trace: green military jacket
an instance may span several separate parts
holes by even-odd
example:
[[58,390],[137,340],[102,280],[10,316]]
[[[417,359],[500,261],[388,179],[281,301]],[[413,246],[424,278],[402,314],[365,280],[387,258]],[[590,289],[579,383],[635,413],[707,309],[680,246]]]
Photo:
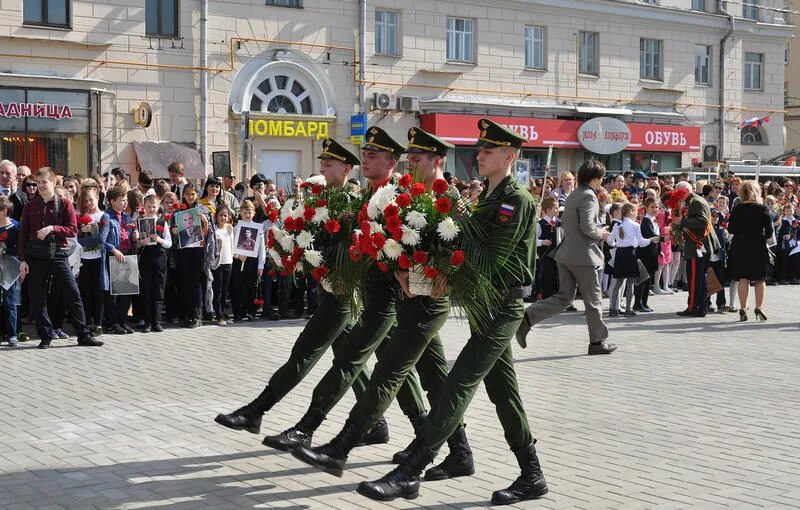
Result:
[[481,249],[489,256],[492,282],[501,290],[508,290],[531,284],[535,272],[536,250],[536,207],[533,198],[527,190],[519,184],[515,178],[509,175],[489,194],[485,188],[479,197],[471,219],[488,229],[482,243]]
[[692,194],[687,201],[686,214],[681,223],[681,227],[683,231],[683,238],[684,242],[683,251],[683,258],[693,258],[698,256],[698,247],[694,239],[701,241],[705,254],[709,256],[713,253],[719,251],[721,246],[712,225],[711,211],[706,200],[696,194]]

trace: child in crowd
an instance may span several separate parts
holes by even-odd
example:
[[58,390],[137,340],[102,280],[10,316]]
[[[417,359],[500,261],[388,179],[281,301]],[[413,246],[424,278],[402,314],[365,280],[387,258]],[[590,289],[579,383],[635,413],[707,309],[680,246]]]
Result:
[[[241,321],[245,319],[252,321],[256,310],[254,302],[256,294],[257,281],[261,278],[266,260],[266,252],[263,238],[260,234],[256,239],[257,251],[257,257],[249,257],[242,255],[237,255],[233,257],[230,282],[231,290],[231,304],[235,322]],[[240,209],[240,222],[252,222],[255,215],[255,207],[250,200],[245,200]],[[238,232],[234,235],[233,246],[238,246]]]
[[557,247],[557,232],[560,227],[560,220],[558,216],[558,201],[553,197],[547,197],[541,203],[542,215],[536,226],[537,238],[536,242],[537,250],[537,260],[534,291],[533,292],[537,299],[545,299],[553,295],[558,290],[558,269],[555,260],[547,255]]
[[716,304],[718,313],[723,313],[727,310],[726,301],[726,296],[724,287],[725,283],[725,269],[727,261],[728,237],[727,224],[722,213],[716,209],[712,209],[712,222],[715,233],[720,243],[720,248],[718,252],[710,254],[710,264],[717,279],[723,286],[723,289],[716,294]]
[[[613,280],[613,260],[616,249],[607,241],[603,243],[604,261],[605,261],[603,275],[605,281],[601,282],[604,290],[604,297],[608,297]],[[621,224],[621,215],[622,203],[615,202],[611,204],[606,215],[606,225],[609,231],[613,231],[614,227]]]
[[[109,232],[106,243],[106,251],[111,252],[118,262],[125,263],[125,255],[133,254],[137,236],[131,217],[125,211],[127,205],[127,192],[122,186],[114,186],[106,193],[106,200],[109,206],[105,213],[109,219]],[[130,296],[124,295],[113,296],[108,291],[106,295],[105,314],[106,324],[104,329],[107,333],[118,334],[131,334],[135,331],[127,325],[127,319],[131,301]]]
[[[7,291],[0,286],[1,313],[4,317],[3,324],[2,340],[7,341],[10,347],[17,347],[19,339],[18,334],[19,327],[20,283],[18,278]],[[0,195],[0,257],[5,258],[18,257],[19,222],[11,218],[14,205],[8,197]]]
[[[68,339],[70,335],[61,328],[67,316],[67,311],[68,307],[65,301],[65,294],[62,288],[53,285],[53,278],[52,274],[48,285],[50,289],[48,293],[47,302],[48,313],[53,327],[52,334],[52,339]],[[80,270],[80,246],[76,237],[65,237],[68,245],[65,251],[70,263],[70,268],[73,276],[77,277]],[[60,185],[54,186],[54,193],[62,200],[74,203],[73,197],[66,188]]]
[[218,256],[215,261],[215,265],[213,273],[213,300],[215,319],[218,325],[223,326],[227,325],[223,312],[225,301],[225,297],[227,293],[231,275],[233,260],[233,228],[231,224],[231,213],[229,209],[226,205],[222,205],[217,209],[215,214],[216,230],[215,234],[217,238]]
[[664,239],[659,243],[658,250],[658,267],[653,281],[654,291],[655,295],[670,295],[674,292],[670,289],[671,281],[672,243],[670,238],[672,218],[671,211],[666,207],[660,207],[656,215],[656,221],[660,231],[664,235]]
[[77,241],[81,247],[81,268],[78,277],[78,283],[86,318],[87,325],[95,336],[101,334],[106,300],[104,293],[109,291],[109,281],[108,266],[106,260],[110,217],[99,208],[100,195],[98,187],[84,186],[78,194],[77,201],[79,214],[78,223],[79,228]]
[[779,270],[778,275],[779,283],[784,284],[796,284],[800,283],[800,252],[797,245],[800,244],[800,218],[794,214],[794,206],[790,203],[786,203],[783,207],[783,215],[780,220],[780,226],[777,233],[778,247],[777,245],[778,265]]
[[[194,328],[201,326],[202,284],[202,278],[205,249],[204,242],[202,246],[180,247],[176,264],[179,274],[178,296],[179,302],[182,306],[183,327]],[[189,183],[184,186],[181,210],[191,209],[198,206],[197,202],[198,196],[197,190],[193,183]],[[208,221],[205,214],[200,214],[201,224],[201,233],[203,240],[208,232]],[[172,227],[172,234],[175,239],[179,239],[178,227]]]
[[178,251],[178,243],[176,238],[177,228],[174,218],[175,209],[180,206],[178,199],[176,194],[168,191],[163,194],[161,205],[161,214],[165,221],[165,225],[169,227],[173,241],[171,248],[167,250],[167,273],[165,289],[165,319],[167,323],[174,323],[179,320],[183,321],[185,319],[180,314],[180,307],[178,295],[178,289],[179,275],[177,267]]
[[[634,291],[635,295],[634,310],[647,313],[654,311],[648,305],[649,296],[652,284],[654,283],[654,276],[658,267],[658,256],[660,249],[660,228],[656,220],[656,215],[659,209],[659,205],[658,200],[649,195],[644,202],[644,215],[641,221],[640,227],[641,231],[641,237],[645,239],[655,239],[657,240],[640,247],[636,250],[638,259],[642,262],[649,278],[638,284]],[[648,188],[648,192],[653,191]]]
[[610,294],[609,316],[615,317],[620,315],[619,305],[620,293],[624,286],[626,301],[626,309],[622,316],[635,316],[636,314],[631,307],[634,295],[634,289],[637,279],[643,280],[646,276],[641,274],[636,251],[638,247],[646,247],[660,239],[657,235],[648,239],[642,237],[640,225],[635,221],[638,210],[637,204],[627,203],[622,206],[622,222],[614,227],[608,241],[617,248],[614,255],[613,269],[614,279]]
[[167,267],[167,253],[173,244],[169,230],[163,218],[159,216],[159,200],[155,194],[144,196],[143,203],[144,212],[140,219],[147,220],[155,220],[155,231],[146,236],[142,235],[139,241],[139,256],[138,260],[141,281],[140,304],[143,314],[144,326],[142,332],[147,333],[151,331],[159,332],[163,331],[162,318]]

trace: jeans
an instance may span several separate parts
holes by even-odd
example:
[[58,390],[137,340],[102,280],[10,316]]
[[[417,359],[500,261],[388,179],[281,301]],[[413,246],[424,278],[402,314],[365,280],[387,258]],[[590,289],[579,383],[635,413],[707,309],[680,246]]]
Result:
[[3,328],[3,339],[8,339],[17,337],[18,325],[18,309],[20,301],[20,284],[18,280],[7,290],[0,288],[0,296],[2,299],[2,306],[0,309],[5,319],[2,324]]

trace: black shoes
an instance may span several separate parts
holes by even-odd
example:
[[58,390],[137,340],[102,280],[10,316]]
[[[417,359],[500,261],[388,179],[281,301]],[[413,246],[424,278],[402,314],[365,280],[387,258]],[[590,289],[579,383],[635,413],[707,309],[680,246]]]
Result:
[[375,481],[367,482],[362,482],[358,485],[357,492],[362,495],[371,499],[381,501],[391,501],[399,497],[406,499],[413,499],[418,498],[420,482],[419,475],[425,467],[432,462],[434,455],[428,448],[417,446],[399,466],[383,477]]
[[263,414],[272,407],[275,403],[268,386],[267,386],[254,401],[244,406],[229,414],[218,414],[215,419],[215,422],[228,428],[235,430],[244,430],[257,435],[260,431]]
[[748,318],[747,311],[744,309],[740,309],[739,312],[739,320],[740,322],[744,322],[748,320]]
[[147,324],[143,327],[142,332],[145,333],[150,333],[152,330],[152,326],[148,324]]
[[303,462],[335,476],[340,477],[342,476],[348,453],[352,450],[359,441],[361,434],[358,426],[354,422],[347,420],[343,428],[331,442],[327,444],[312,448],[300,446],[291,451],[292,456]]
[[475,471],[472,453],[465,432],[465,426],[461,425],[447,440],[450,452],[442,463],[426,471],[424,478],[425,481],[436,481],[460,477],[473,475]]
[[417,437],[420,437],[424,424],[425,419],[427,416],[427,411],[425,413],[415,416],[409,418],[415,433],[415,438],[405,449],[395,453],[392,459],[392,464],[400,464],[406,459],[417,445]]
[[303,446],[307,448],[311,446],[311,441],[313,436],[313,432],[305,432],[295,427],[293,427],[277,435],[264,437],[262,444],[266,446],[286,452],[290,452],[298,447]]
[[529,322],[526,314],[523,314],[523,318],[521,323],[515,335],[518,343],[522,348],[527,348],[527,342],[526,338],[531,329],[531,326]]
[[389,442],[390,438],[388,426],[385,418],[381,417],[375,424],[361,439],[355,446],[357,447],[370,445],[385,444]]
[[676,313],[677,316],[684,317],[705,317],[707,313],[708,312],[700,312],[692,311],[687,309]]
[[156,324],[152,326],[152,331],[155,332],[163,332],[164,330],[163,326],[159,323],[156,323]]
[[49,340],[42,340],[38,346],[38,349],[49,349],[51,346],[51,340],[47,339]]
[[755,316],[758,321],[767,321],[767,318],[759,308],[755,308],[754,311]]
[[507,489],[495,491],[492,496],[492,504],[497,505],[507,505],[538,498],[547,494],[549,490],[537,457],[534,444],[532,444],[527,447],[521,449],[514,452],[521,469],[521,474]]
[[604,341],[597,343],[590,343],[588,349],[588,355],[601,355],[610,354],[616,350],[617,346],[613,344]]
[[86,346],[97,347],[105,345],[102,341],[97,340],[90,335],[85,336],[78,339],[78,346]]

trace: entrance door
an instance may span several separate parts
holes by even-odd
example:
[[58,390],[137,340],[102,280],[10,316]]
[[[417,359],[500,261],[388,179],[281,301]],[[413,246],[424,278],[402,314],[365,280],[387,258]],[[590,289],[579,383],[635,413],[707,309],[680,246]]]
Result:
[[277,190],[283,188],[288,193],[292,193],[293,183],[293,178],[300,173],[301,151],[281,150],[262,150],[260,159],[261,163],[260,173],[272,180],[275,181]]

